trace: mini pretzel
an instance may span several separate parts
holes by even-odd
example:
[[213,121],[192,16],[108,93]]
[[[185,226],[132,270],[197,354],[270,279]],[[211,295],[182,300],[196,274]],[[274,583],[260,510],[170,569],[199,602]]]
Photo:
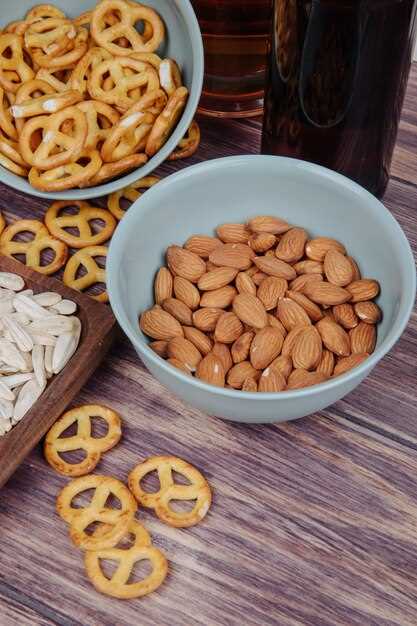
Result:
[[[128,480],[129,488],[139,503],[148,508],[154,509],[156,514],[161,520],[174,527],[190,527],[201,521],[208,512],[211,502],[211,490],[204,476],[194,467],[182,459],[171,456],[156,456],[148,459],[138,465],[130,472]],[[159,492],[151,493],[142,490],[140,483],[147,473],[157,470],[160,486]],[[171,500],[196,500],[195,505],[191,511],[183,512],[177,512],[172,509],[169,504]],[[171,471],[175,471],[186,477],[192,484],[186,485],[175,483]]]
[[53,88],[55,92],[62,92],[68,90],[70,87],[70,80],[72,72],[69,70],[58,70],[60,69],[49,70],[46,68],[40,68],[36,75],[36,79],[39,79],[47,83]]
[[[49,95],[54,94],[57,92],[49,83],[37,78],[32,79],[32,80],[22,84],[16,94],[14,105],[18,105],[24,102],[43,95]],[[24,119],[14,119],[13,117],[18,132],[21,133],[25,122]]]
[[4,167],[13,173],[19,176],[26,177],[28,176],[28,170],[22,167],[16,163],[4,154],[0,152],[0,165]]
[[196,121],[194,119],[187,131],[186,135],[181,139],[176,149],[169,155],[168,160],[176,160],[188,157],[193,155],[199,147],[201,135],[200,134],[200,129]]
[[[0,134],[0,153],[22,169],[22,170],[26,171],[27,176],[27,165],[20,155],[19,148],[17,143],[7,138]],[[16,173],[18,173],[16,169]]]
[[112,129],[118,122],[120,118],[119,113],[108,104],[94,100],[81,101],[77,106],[86,116],[88,128],[87,137],[85,143],[85,150],[99,148],[109,135]]
[[[96,207],[91,206],[87,202],[79,201],[57,201],[50,206],[45,215],[44,221],[50,233],[58,239],[65,242],[69,246],[78,249],[101,244],[110,238],[116,226],[116,221],[109,211]],[[90,222],[96,219],[103,221],[104,225],[96,234],[91,227]],[[78,207],[78,213],[74,215],[60,215],[60,212],[67,207]],[[73,227],[78,229],[78,235],[74,235],[64,229]]]
[[[54,113],[71,106],[81,101],[83,96],[78,91],[70,90],[59,93],[53,94],[48,94],[28,99],[14,104],[10,109],[14,118],[27,118],[41,115],[47,113]],[[26,82],[19,90],[19,91],[28,84]],[[34,81],[29,81],[33,84]]]
[[123,189],[113,193],[108,196],[108,210],[120,221],[126,212],[120,205],[121,199],[126,199],[133,202],[141,196],[143,192],[138,190],[140,190],[149,188],[161,180],[155,176],[149,176],[141,179]]
[[11,103],[10,102],[6,92],[1,86],[0,89],[0,127],[3,132],[12,139],[16,140],[18,137],[17,131],[11,114],[9,108]]
[[31,185],[37,189],[44,191],[61,191],[83,185],[91,179],[101,169],[102,161],[98,150],[83,151],[77,160],[42,172],[34,166],[30,169],[28,178]]
[[145,62],[153,66],[157,70],[159,70],[160,65],[162,61],[161,57],[154,53],[140,52],[132,52],[129,56],[137,60]]
[[[81,476],[92,472],[100,460],[101,454],[113,448],[119,441],[121,437],[121,421],[119,415],[111,409],[98,405],[85,405],[68,411],[61,416],[48,432],[45,439],[44,452],[47,462],[58,472],[67,476]],[[108,425],[108,433],[100,438],[92,436],[92,424],[90,419],[95,416],[100,416]],[[71,463],[64,460],[60,453],[74,451],[81,450],[86,451],[86,457],[81,462]],[[69,437],[61,437],[62,433],[74,423],[77,427],[76,435]]]
[[31,23],[25,31],[24,40],[26,48],[30,49],[35,48],[39,48],[46,54],[61,54],[67,48],[69,44],[73,45],[73,41],[76,36],[77,32],[75,27],[71,21],[65,18],[51,17],[39,19]]
[[[83,291],[98,283],[106,283],[106,271],[98,265],[94,258],[99,256],[106,257],[108,250],[105,246],[91,246],[77,251],[69,260],[65,268],[63,279],[64,284],[78,291]],[[108,302],[108,293],[105,291],[92,297],[100,302]],[[81,265],[85,268],[86,274],[76,279],[78,269]]]
[[[85,115],[74,105],[49,116],[45,115],[32,118],[25,123],[20,136],[19,143],[21,154],[27,163],[37,168],[46,170],[50,168],[55,168],[75,160],[79,157],[83,149],[85,140],[87,136],[87,121]],[[41,144],[33,151],[31,145],[31,136],[40,128],[43,132],[43,138]],[[62,132],[61,127],[65,121],[71,121],[73,126],[71,135]]]
[[86,187],[98,185],[129,171],[137,168],[144,164],[148,159],[147,154],[135,154],[124,158],[119,161],[102,165],[98,172],[89,180],[79,185],[81,187]]
[[80,60],[88,50],[88,32],[85,28],[80,28],[74,40],[70,44],[69,49],[65,48],[61,53],[56,55],[43,53],[39,48],[31,50],[33,60],[39,67],[43,67],[49,69],[65,69],[70,68]]
[[158,73],[159,71],[159,76],[161,88],[170,96],[175,92],[175,90],[182,86],[182,79],[180,70],[177,63],[172,59],[165,59],[160,62]]
[[92,47],[79,61],[73,70],[70,81],[71,88],[80,91],[84,96],[87,92],[87,81],[92,69],[101,63],[101,62],[112,58],[110,54],[102,48],[96,47]]
[[[15,34],[2,34],[0,37],[0,85],[9,92],[16,93],[22,83],[31,80],[34,76],[34,72],[24,60],[22,44],[22,38]],[[17,73],[18,78],[17,82],[9,79],[5,73],[7,71],[12,71]],[[7,58],[4,54],[9,48],[11,52],[11,57]]]
[[[126,533],[137,509],[137,505],[131,493],[123,483],[110,477],[91,474],[74,479],[64,487],[58,495],[56,505],[58,514],[70,525],[70,536],[75,545],[86,550],[99,550],[115,546]],[[72,500],[81,493],[90,489],[94,489],[94,495],[89,505],[81,508],[75,508],[71,506]],[[94,522],[98,522],[111,526],[104,533],[89,535],[85,532],[88,526]],[[106,503],[110,495],[114,495],[120,502],[122,508],[118,509],[106,507]]]
[[[65,263],[68,257],[68,249],[65,243],[58,240],[51,236],[45,226],[40,222],[36,220],[20,220],[10,225],[3,231],[0,237],[0,253],[10,257],[20,254],[25,256],[25,265],[34,269],[43,274],[52,274],[60,269]],[[48,265],[41,265],[41,255],[43,251],[51,248],[55,253],[55,257]],[[27,242],[13,240],[20,233],[29,232],[34,235],[34,239]]]
[[91,21],[92,11],[85,11],[74,19],[73,22],[77,27],[85,26],[89,26]]
[[179,87],[169,98],[165,108],[156,119],[147,141],[145,151],[148,156],[153,156],[164,144],[167,140],[172,130],[175,126],[186,104],[188,94],[188,90],[184,87]]
[[29,10],[25,17],[25,21],[30,21],[35,19],[40,20],[52,17],[59,18],[65,18],[65,14],[59,9],[53,5],[49,4],[40,4],[36,5]]
[[[158,588],[166,578],[168,571],[168,563],[162,552],[151,545],[151,538],[145,528],[136,521],[132,521],[127,531],[134,536],[134,544],[128,548],[113,548],[95,551],[89,551],[85,553],[84,561],[87,575],[98,592],[121,599],[130,599],[145,596]],[[135,564],[143,560],[150,560],[153,570],[141,581],[130,583],[128,581]],[[101,568],[101,560],[118,561],[118,567],[110,579],[106,577]],[[99,527],[95,533],[101,535],[104,530]]]
[[[91,33],[97,44],[117,56],[130,56],[131,52],[154,52],[163,41],[165,33],[164,24],[156,11],[140,4],[128,3],[123,0],[103,0],[94,8],[91,20]],[[110,26],[106,23],[106,17],[110,12],[119,16],[121,20]],[[142,35],[136,30],[135,23],[141,20],[145,21],[145,28],[149,24],[147,31]],[[117,44],[116,41],[122,37],[128,40],[130,47],[126,48]],[[145,41],[146,35],[152,31],[152,36]]]

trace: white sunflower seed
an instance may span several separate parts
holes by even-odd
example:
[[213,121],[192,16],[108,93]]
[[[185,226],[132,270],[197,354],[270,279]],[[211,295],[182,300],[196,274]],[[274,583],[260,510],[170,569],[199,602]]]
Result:
[[13,414],[12,423],[17,423],[35,403],[43,392],[44,388],[39,385],[36,379],[32,379],[24,384],[19,393],[14,407]]
[[26,367],[26,361],[23,356],[14,343],[5,339],[0,338],[0,358],[3,363],[12,367],[15,367],[20,370]]
[[62,296],[55,292],[42,292],[44,293],[34,294],[31,298],[38,304],[43,307],[50,307],[58,304],[62,300]]
[[29,333],[13,318],[9,315],[3,316],[3,324],[7,329],[10,335],[12,340],[22,352],[29,352],[33,347],[33,341]]
[[32,322],[29,326],[29,331],[37,333],[48,333],[46,334],[57,336],[63,333],[72,332],[73,328],[73,318],[59,315],[51,315],[44,319],[39,319]]
[[46,333],[36,332],[32,331],[28,326],[28,331],[32,338],[34,345],[54,346],[56,343],[56,338],[52,335]]
[[34,345],[32,352],[32,356],[33,368],[35,376],[39,386],[46,386],[46,374],[44,364],[44,347],[41,345]]
[[14,411],[13,402],[0,398],[0,416],[3,420],[7,419],[11,419],[13,416]]
[[45,318],[47,316],[51,316],[53,315],[49,310],[44,308],[32,300],[32,298],[22,293],[19,293],[14,297],[13,302],[16,311],[23,313],[30,317],[31,320],[36,320]]
[[17,374],[5,375],[1,377],[1,382],[9,388],[13,389],[21,385],[34,378],[34,373],[19,373]]
[[58,303],[50,308],[58,312],[59,314],[64,315],[71,315],[76,312],[77,308],[77,304],[71,300],[65,299],[63,299]]
[[0,287],[17,292],[22,290],[25,286],[24,279],[19,275],[8,272],[0,272]]
[[15,395],[11,390],[8,385],[7,385],[0,378],[0,399],[11,401],[11,402],[15,400]]

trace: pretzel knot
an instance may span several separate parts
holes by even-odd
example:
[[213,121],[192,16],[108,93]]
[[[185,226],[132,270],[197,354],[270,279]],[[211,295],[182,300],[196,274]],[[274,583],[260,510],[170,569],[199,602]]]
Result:
[[[66,285],[81,292],[98,283],[106,283],[106,274],[104,269],[100,267],[95,260],[95,257],[106,257],[108,249],[104,246],[94,246],[84,248],[75,253],[69,260],[65,268],[63,280]],[[103,292],[92,297],[101,302],[108,302],[108,297],[107,292]],[[82,276],[76,278],[78,271],[82,265],[87,272]]]
[[[101,458],[101,454],[115,446],[121,438],[121,420],[117,413],[110,409],[99,405],[85,405],[66,412],[52,427],[45,438],[44,451],[48,463],[58,472],[67,476],[81,476],[92,472]],[[108,431],[106,435],[101,437],[92,437],[92,419],[95,415],[101,417],[108,424]],[[82,450],[86,451],[86,456],[81,462],[75,463],[65,462],[60,453],[71,452],[69,451]],[[61,437],[62,433],[75,423],[77,430],[75,436]]]
[[[69,246],[75,248],[83,248],[98,245],[108,240],[111,236],[116,226],[116,221],[112,214],[107,210],[92,206],[86,202],[82,201],[56,201],[48,209],[45,215],[44,221],[50,233],[58,239],[65,242]],[[100,220],[104,222],[104,226],[98,232],[94,232],[91,226],[91,220]],[[61,211],[69,207],[78,207],[78,213],[74,215],[60,215]],[[78,235],[72,234],[66,230],[68,228],[74,228],[78,229]]]
[[97,173],[91,178],[79,185],[82,187],[86,187],[98,185],[124,173],[130,170],[138,168],[145,163],[148,159],[147,155],[141,153],[128,156],[115,162],[103,164]]
[[193,155],[196,151],[200,143],[200,129],[196,121],[194,119],[187,131],[186,135],[182,138],[178,144],[177,148],[172,152],[168,158],[168,160],[176,160],[188,157]]
[[89,100],[78,103],[77,107],[86,115],[88,131],[85,143],[85,149],[90,149],[101,148],[102,143],[106,140],[114,126],[119,120],[120,116],[115,109],[105,103],[93,100]]
[[[70,524],[70,536],[75,545],[86,550],[99,550],[115,546],[126,533],[137,509],[137,505],[133,496],[124,484],[111,477],[89,474],[89,475],[76,478],[66,485],[58,495],[56,507],[59,515]],[[94,488],[94,492],[91,502],[86,506],[79,508],[71,506],[73,499],[81,493]],[[88,535],[86,529],[95,521],[109,526],[103,533]],[[106,504],[110,496],[116,497],[120,503],[120,508],[112,508]]]
[[120,205],[120,200],[125,199],[134,202],[142,195],[143,191],[152,186],[160,180],[157,176],[149,176],[141,179],[129,186],[123,189],[113,193],[108,196],[108,210],[120,221],[126,212]]
[[[19,221],[7,227],[0,236],[0,253],[10,257],[20,254],[25,256],[25,264],[39,272],[45,274],[52,274],[60,269],[65,263],[68,257],[68,249],[65,243],[58,240],[51,236],[46,228],[42,223],[35,220],[19,220]],[[55,258],[46,265],[42,265],[42,252],[51,248],[55,254]],[[27,242],[19,241],[14,241],[14,237],[20,233],[26,233],[31,232],[34,236],[33,240]]]
[[[23,43],[22,37],[11,33],[0,35],[0,85],[9,92],[16,93],[22,83],[30,80],[34,77],[34,73],[30,66],[24,60],[22,43]],[[7,50],[11,51],[10,59],[4,55]],[[14,73],[12,78],[6,73],[11,71]]]
[[6,135],[12,139],[17,140],[18,136],[17,130],[14,124],[14,121],[10,112],[9,108],[11,103],[9,99],[9,96],[1,86],[0,89],[0,128]]
[[66,18],[52,17],[47,17],[30,23],[25,32],[24,39],[25,45],[28,49],[35,48],[40,48],[46,54],[59,54],[71,44],[73,44],[73,40],[76,36],[77,32],[72,22]]
[[85,150],[75,162],[67,163],[43,172],[34,167],[29,171],[29,181],[32,186],[43,191],[60,191],[83,185],[99,172],[102,162],[99,152],[96,150]]
[[187,87],[179,87],[170,96],[166,105],[162,112],[158,116],[148,137],[146,145],[145,151],[148,156],[153,156],[164,144],[167,140],[172,130],[175,126],[186,104],[188,93]]
[[[31,100],[40,96],[45,96],[53,94],[56,94],[56,90],[48,83],[38,78],[35,78],[21,85],[16,94],[14,105],[15,106]],[[9,111],[10,116],[13,120],[16,126],[18,133],[21,133],[26,120],[23,118],[12,118],[11,111]],[[40,112],[45,113],[45,110]]]
[[[148,459],[134,468],[129,475],[128,482],[129,488],[139,503],[146,507],[154,509],[156,514],[161,520],[174,527],[190,527],[201,521],[208,512],[211,502],[211,490],[204,476],[194,467],[180,458],[169,456],[156,456]],[[160,484],[160,489],[155,493],[150,493],[143,490],[140,483],[145,475],[156,470]],[[183,512],[174,511],[170,506],[170,500],[196,500],[195,505],[191,511]],[[187,478],[190,484],[181,484],[175,483],[172,474],[173,470]]]
[[[161,551],[151,545],[151,539],[149,534],[143,526],[136,521],[132,521],[127,531],[134,537],[133,545],[128,548],[113,548],[85,552],[84,562],[87,574],[97,591],[121,599],[128,599],[145,596],[159,587],[165,579],[168,572],[168,563]],[[152,570],[144,579],[133,583],[128,582],[136,563],[145,560],[150,561]],[[105,576],[101,567],[101,560],[110,560],[118,563],[117,568],[110,579]],[[100,535],[104,530],[98,527],[96,534]]]

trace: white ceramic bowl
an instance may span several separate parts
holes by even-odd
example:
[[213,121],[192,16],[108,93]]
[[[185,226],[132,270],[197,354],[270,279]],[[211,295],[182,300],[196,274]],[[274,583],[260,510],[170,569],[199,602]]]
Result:
[[[189,97],[184,111],[174,131],[164,146],[143,166],[107,183],[84,189],[75,189],[59,192],[43,192],[32,187],[27,180],[14,174],[0,165],[0,181],[20,191],[44,198],[63,200],[71,199],[76,200],[94,198],[114,192],[149,174],[155,169],[169,156],[185,133],[193,118],[201,95],[204,68],[203,47],[200,29],[193,9],[189,0],[145,0],[144,4],[156,9],[165,23],[167,33],[165,41],[157,51],[161,56],[175,58],[182,70],[183,80],[189,91]],[[29,9],[37,4],[36,0],[15,0],[1,3],[0,29],[12,21],[22,19]],[[62,10],[70,17],[76,17],[85,11],[90,10],[98,3],[94,0],[72,0],[68,3],[64,0],[52,0],[51,3]]]
[[[301,417],[324,408],[346,395],[363,380],[400,337],[409,319],[415,298],[416,282],[414,259],[403,231],[388,210],[372,195],[349,179],[325,168],[297,160],[270,156],[238,156],[209,161],[190,167],[164,179],[131,206],[112,239],[107,263],[108,283],[111,305],[120,325],[132,342],[139,356],[158,380],[186,402],[210,414],[242,422],[278,422]],[[214,387],[182,373],[155,354],[147,345],[148,341],[138,328],[138,314],[153,304],[153,278],[158,267],[164,263],[164,252],[171,243],[182,245],[191,234],[212,234],[215,227],[223,222],[242,222],[260,213],[280,216],[292,223],[305,227],[312,236],[330,236],[342,241],[359,264],[363,276],[376,278],[381,284],[381,294],[378,301],[383,310],[383,321],[378,327],[378,341],[376,351],[361,365],[347,373],[322,384],[300,390],[277,393],[249,393]]]

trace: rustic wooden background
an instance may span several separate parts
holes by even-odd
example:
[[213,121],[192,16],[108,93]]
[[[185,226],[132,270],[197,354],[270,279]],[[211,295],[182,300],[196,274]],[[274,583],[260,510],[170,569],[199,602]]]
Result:
[[[0,493],[0,626],[9,626],[269,626],[414,626],[417,622],[417,320],[415,315],[399,343],[357,390],[322,413],[281,426],[242,426],[208,417],[181,403],[158,384],[144,369],[127,341],[121,340],[78,397],[78,403],[105,402],[123,415],[125,436],[119,446],[106,454],[98,470],[124,480],[132,466],[150,454],[174,454],[185,458],[202,470],[214,488],[214,505],[204,522],[189,530],[174,530],[156,521],[152,514],[142,511],[138,514],[170,561],[170,576],[157,592],[139,601],[118,601],[97,594],[85,578],[80,552],[71,546],[65,525],[54,511],[56,493],[67,482],[47,466],[38,447]],[[416,252],[417,248],[417,66],[413,66],[390,181],[384,202],[401,224]],[[259,151],[260,120],[225,122],[201,119],[203,142],[194,162],[225,155]],[[45,204],[3,187],[0,191],[0,204],[8,217],[42,216]],[[189,164],[162,166],[161,175]]]

